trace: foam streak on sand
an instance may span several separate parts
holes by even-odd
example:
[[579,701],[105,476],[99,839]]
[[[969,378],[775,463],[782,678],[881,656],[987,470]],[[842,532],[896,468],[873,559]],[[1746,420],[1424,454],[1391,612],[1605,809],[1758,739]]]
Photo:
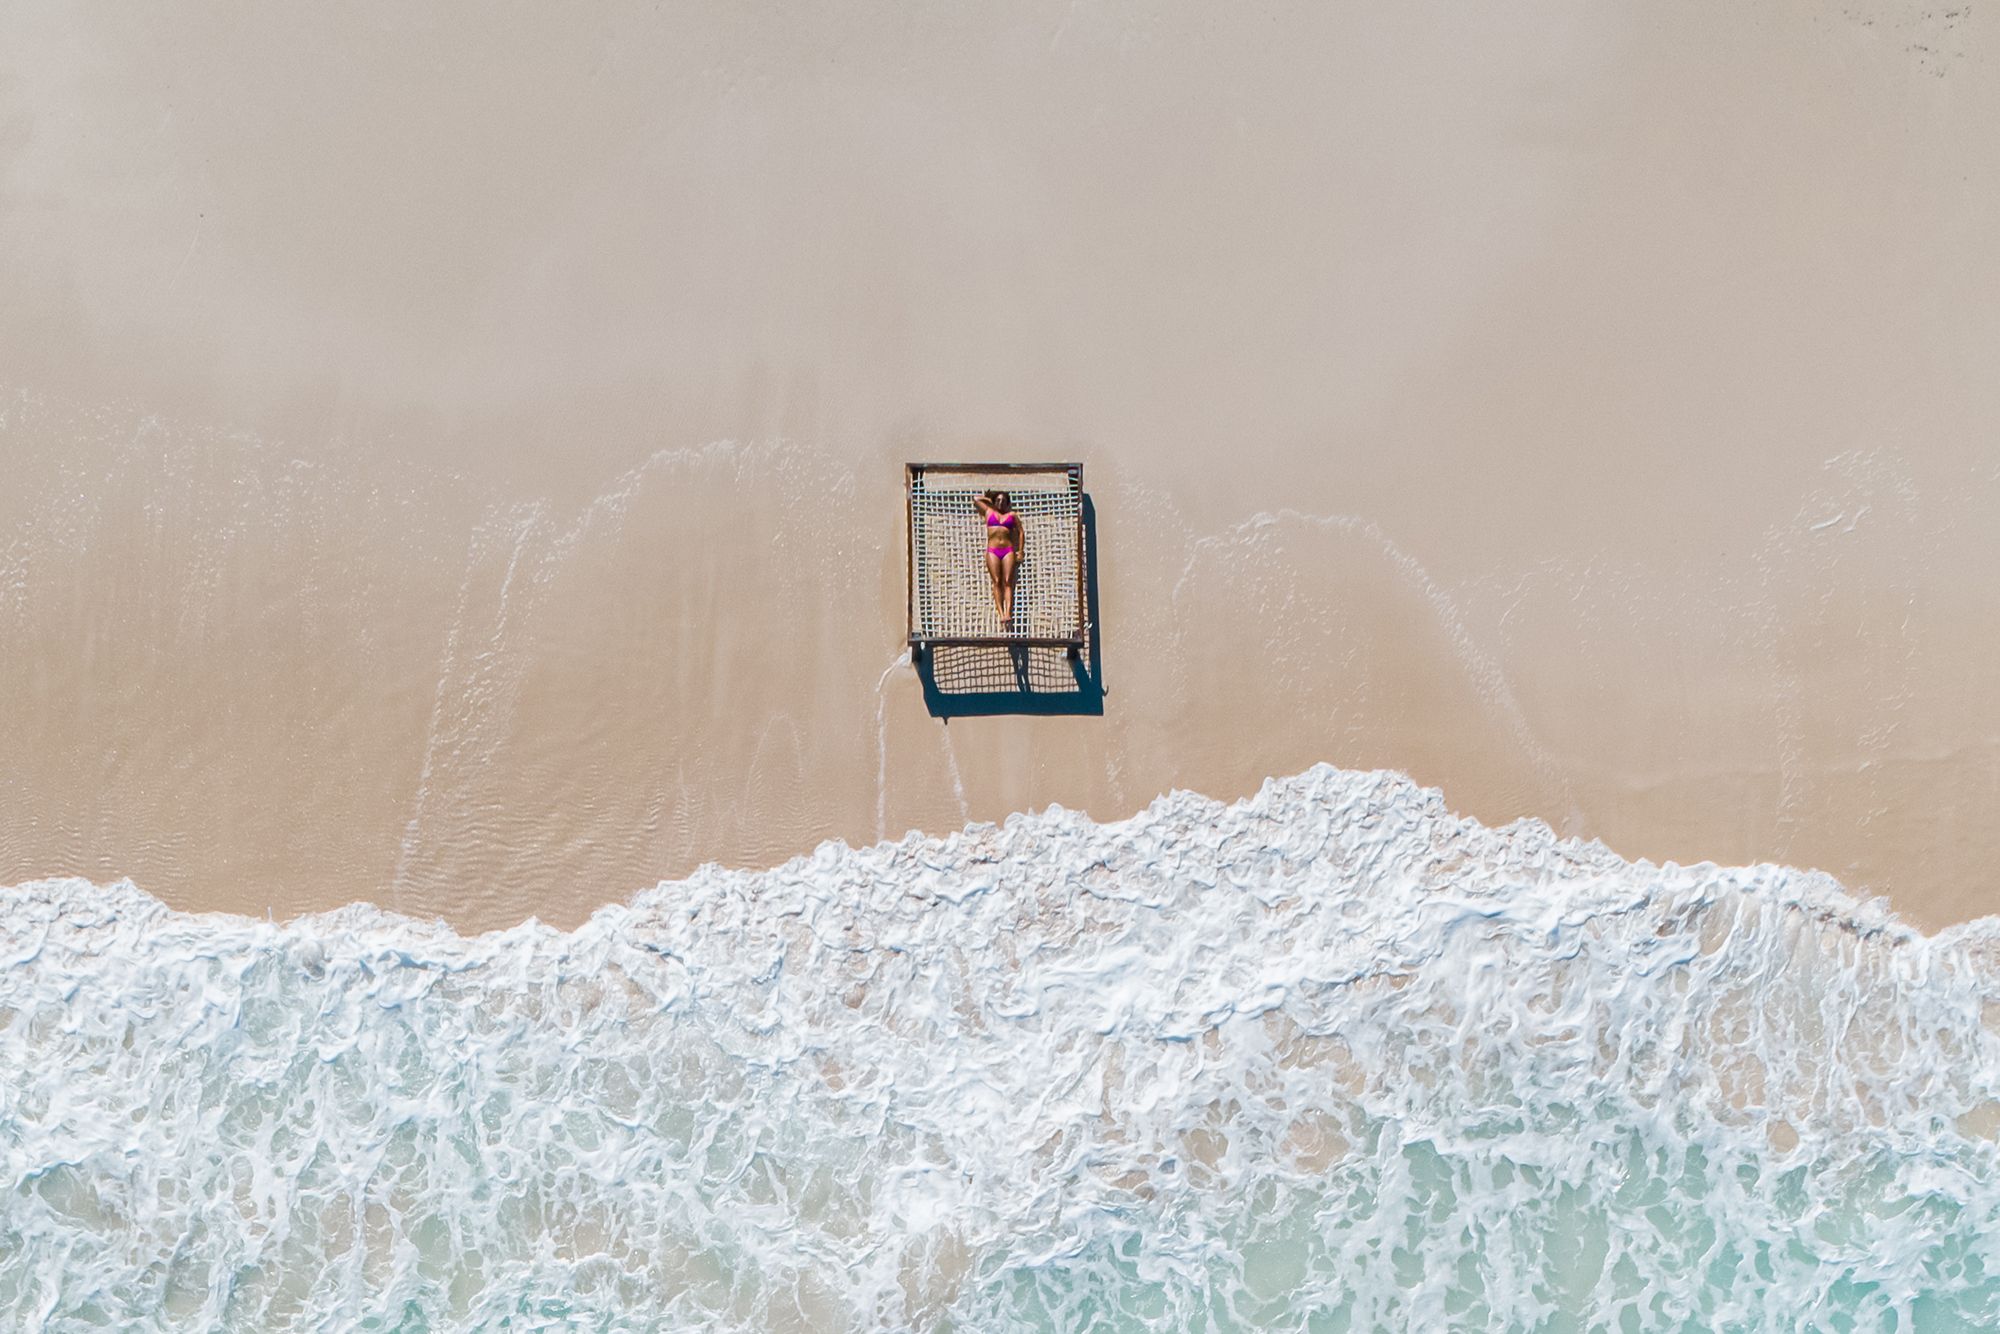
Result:
[[910,667],[912,663],[911,654],[906,650],[894,658],[878,680],[876,687],[876,835],[878,839],[886,838],[888,789],[888,743],[887,687],[891,678],[900,669]]
[[1785,870],[1637,866],[1531,823],[1486,830],[1404,778],[1317,768],[1228,807],[1181,792],[1116,825],[1057,809],[947,837],[818,852],[765,873],[702,870],[563,933],[535,924],[472,939],[362,906],[282,925],[173,912],[134,888],[51,880],[6,891],[0,929],[0,1305],[8,1328],[393,1328],[1088,1329],[1965,1329],[2000,1319],[2000,1038],[2000,929],[1990,919],[1926,937],[1825,879]]

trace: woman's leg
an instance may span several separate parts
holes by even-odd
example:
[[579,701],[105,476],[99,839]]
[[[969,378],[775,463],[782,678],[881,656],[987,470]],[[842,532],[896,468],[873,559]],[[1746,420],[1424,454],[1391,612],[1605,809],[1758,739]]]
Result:
[[1002,611],[1002,620],[1008,622],[1012,621],[1016,580],[1021,554],[1016,550],[1000,560],[1002,581],[1004,590],[1004,607]]
[[984,557],[989,577],[990,591],[997,616],[1004,617],[1002,594],[1004,577],[1003,572],[1003,559],[988,551]]

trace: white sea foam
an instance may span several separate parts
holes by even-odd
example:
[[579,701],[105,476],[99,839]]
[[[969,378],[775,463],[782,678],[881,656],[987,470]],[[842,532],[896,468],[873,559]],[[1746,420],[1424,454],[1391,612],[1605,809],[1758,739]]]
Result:
[[7,1329],[871,1329],[1976,1330],[2000,1321],[2000,1048],[2000,929],[1985,921],[1928,938],[1821,877],[1781,869],[1637,866],[1528,822],[1488,831],[1403,778],[1316,768],[1231,807],[1179,793],[1116,825],[1056,809],[951,836],[819,851],[766,873],[703,869],[564,933],[533,924],[475,939],[361,906],[284,925],[174,913],[131,886],[41,881],[0,896],[0,1317]]

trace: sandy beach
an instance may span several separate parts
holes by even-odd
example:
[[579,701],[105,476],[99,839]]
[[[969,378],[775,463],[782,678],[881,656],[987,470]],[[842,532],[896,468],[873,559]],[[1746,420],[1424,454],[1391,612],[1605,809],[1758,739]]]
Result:
[[[1530,816],[1634,858],[1818,867],[1927,928],[1991,912],[2000,857],[2000,443],[2000,58],[1988,13],[1911,5],[1380,7],[1276,6],[1233,20],[1196,5],[834,9],[351,5],[334,10],[34,4],[0,17],[0,875],[126,878],[175,906],[286,917],[359,899],[481,930],[536,916],[562,925],[704,862],[767,867],[835,838],[857,845],[1058,804],[1109,820],[1179,787],[1230,800],[1317,763],[1404,771],[1490,826]],[[915,458],[1082,460],[1098,521],[1102,716],[932,718],[903,652],[902,462]]]
[[[765,1334],[1251,1330],[1887,1330],[1969,1334],[2000,1328],[2000,376],[2000,59],[1992,11],[1898,3],[1046,4],[361,1],[335,6],[20,0],[0,8],[0,1327],[10,1330],[710,1330]],[[1056,516],[1088,535],[1093,622],[1080,690],[1057,648],[906,653],[906,548],[976,604],[985,540],[966,475],[904,509],[907,462],[1077,462],[1085,496],[1023,497],[1024,617],[1038,632],[1080,601]]]

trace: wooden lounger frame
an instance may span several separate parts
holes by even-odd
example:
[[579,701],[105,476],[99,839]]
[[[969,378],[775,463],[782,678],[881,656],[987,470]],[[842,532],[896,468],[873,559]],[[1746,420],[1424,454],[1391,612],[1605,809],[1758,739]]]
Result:
[[[935,647],[980,646],[1062,648],[1073,658],[1081,657],[1086,634],[1085,539],[1082,517],[1082,464],[1078,462],[1017,463],[913,462],[905,463],[906,624],[907,644],[916,657]],[[1054,634],[1047,625],[1037,627],[1042,633],[986,633],[940,632],[927,616],[919,547],[920,523],[917,501],[921,481],[928,475],[1008,476],[1040,474],[1064,479],[1063,528],[1073,527],[1056,546],[1066,567],[1063,573],[1073,587],[1073,617],[1066,609]],[[1044,517],[1024,534],[1032,560],[1038,533],[1052,519]],[[1016,598],[1021,596],[1021,583],[1016,584]],[[1037,586],[1048,586],[1045,575]]]

